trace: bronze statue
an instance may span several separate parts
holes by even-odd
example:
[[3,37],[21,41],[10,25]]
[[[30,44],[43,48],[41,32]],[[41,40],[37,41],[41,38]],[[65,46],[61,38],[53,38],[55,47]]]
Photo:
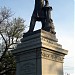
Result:
[[[52,9],[52,7],[49,7],[49,3],[48,0],[35,0],[35,7],[34,7],[34,11],[33,11],[32,17],[31,16],[30,27],[29,27],[29,31],[28,32],[33,32],[35,26],[36,21],[41,21],[42,24],[42,29],[52,33],[51,32],[55,34],[55,31],[54,31],[54,26],[52,26],[54,24],[52,23],[53,22],[51,18],[51,13],[50,13]],[[52,25],[51,25],[52,24]],[[52,31],[51,31],[52,30]]]

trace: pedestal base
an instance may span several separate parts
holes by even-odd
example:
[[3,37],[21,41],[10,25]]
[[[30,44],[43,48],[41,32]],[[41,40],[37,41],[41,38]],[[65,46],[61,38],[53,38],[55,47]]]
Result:
[[16,75],[63,75],[63,61],[64,57],[67,53],[69,51],[62,49],[62,46],[56,42],[58,41],[56,38],[56,36],[50,33],[43,30],[36,30],[38,31],[34,31],[33,33],[28,33],[24,34],[23,39],[22,39],[20,44],[18,44],[16,49],[11,52],[15,55],[16,59],[16,65],[17,63],[16,67],[17,71],[16,69]]

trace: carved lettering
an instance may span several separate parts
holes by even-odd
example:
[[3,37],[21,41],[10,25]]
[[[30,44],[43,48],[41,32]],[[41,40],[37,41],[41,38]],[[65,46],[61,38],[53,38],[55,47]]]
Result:
[[51,53],[42,52],[42,58],[44,58],[56,61],[63,62],[63,56],[59,54],[59,55]]

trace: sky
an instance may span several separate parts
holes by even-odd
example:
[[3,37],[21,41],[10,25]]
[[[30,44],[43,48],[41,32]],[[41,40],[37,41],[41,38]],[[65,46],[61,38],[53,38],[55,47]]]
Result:
[[[67,73],[65,72],[72,74],[70,75],[74,75],[74,2],[75,0],[49,0],[49,5],[52,6],[53,10],[52,12],[52,16],[53,22],[55,26],[56,35],[58,40],[58,43],[60,43],[64,49],[68,50],[68,55],[65,56],[64,63],[64,72]],[[10,8],[13,13],[16,13],[12,16],[15,17],[21,17],[26,20],[25,24],[29,26],[30,21],[31,17],[34,7],[34,0],[0,0],[0,7],[2,7],[7,6],[5,7]],[[38,29],[42,28],[41,27],[41,24],[37,22],[36,23],[35,30]]]

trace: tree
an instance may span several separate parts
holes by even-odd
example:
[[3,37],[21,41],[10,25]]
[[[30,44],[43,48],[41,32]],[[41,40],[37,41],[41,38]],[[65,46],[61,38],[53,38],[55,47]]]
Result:
[[[13,69],[10,69],[14,66],[15,62],[16,61],[11,61],[14,60],[14,56],[13,58],[11,52],[8,51],[11,50],[15,48],[15,47],[18,43],[19,42],[20,42],[21,37],[22,39],[22,34],[25,28],[24,22],[26,22],[21,18],[13,18],[12,20],[11,16],[12,16],[10,9],[8,9],[5,7],[4,7],[0,9],[0,37],[2,40],[1,45],[1,49],[0,53],[1,51],[0,56],[0,75],[14,75],[10,73],[11,74],[5,74],[10,72],[9,71]],[[5,61],[9,61],[9,63],[7,62]]]
[[9,52],[7,52],[0,63],[0,75],[16,75],[15,71],[16,73],[16,64],[14,56]]

